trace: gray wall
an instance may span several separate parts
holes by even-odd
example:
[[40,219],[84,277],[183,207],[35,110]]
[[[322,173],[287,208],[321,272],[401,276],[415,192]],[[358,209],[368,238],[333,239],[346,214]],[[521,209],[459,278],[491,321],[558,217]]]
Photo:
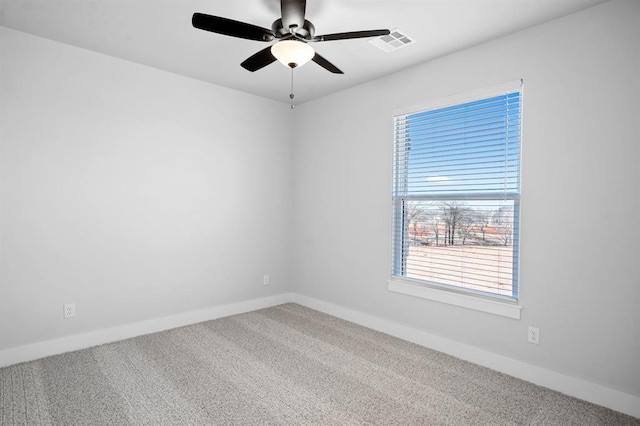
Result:
[[[295,148],[295,234],[293,279],[298,293],[393,321],[538,366],[640,396],[640,251],[640,166],[640,79],[640,1],[615,1],[536,27],[298,107],[296,113],[297,138]],[[521,292],[522,317],[520,321],[389,292],[386,282],[390,275],[391,245],[392,110],[519,79],[524,79],[524,123],[522,173]],[[540,346],[526,343],[528,325],[540,327]]]
[[[2,63],[0,69],[1,188],[0,349],[231,303],[289,292],[289,259],[292,155],[291,138],[279,138],[291,119],[288,106],[47,40],[0,28]],[[78,316],[72,321],[62,320],[62,304],[75,302]],[[271,285],[262,286],[263,273],[271,274]]]

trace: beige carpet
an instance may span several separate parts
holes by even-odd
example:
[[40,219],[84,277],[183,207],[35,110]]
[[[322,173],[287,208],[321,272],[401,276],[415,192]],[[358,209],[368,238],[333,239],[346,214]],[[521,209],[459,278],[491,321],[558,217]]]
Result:
[[0,369],[0,425],[117,425],[276,424],[289,425],[310,424],[343,425],[367,424],[398,425],[640,425],[640,420],[596,406],[294,304],[280,306],[194,325]]

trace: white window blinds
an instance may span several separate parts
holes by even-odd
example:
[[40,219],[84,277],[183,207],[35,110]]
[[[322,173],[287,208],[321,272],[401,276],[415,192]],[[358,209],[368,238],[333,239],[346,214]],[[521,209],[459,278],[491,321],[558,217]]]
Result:
[[519,222],[521,123],[522,90],[517,89],[492,96],[437,108],[394,116],[394,176],[393,195],[394,211],[393,234],[393,275],[437,285],[517,299],[517,277]]

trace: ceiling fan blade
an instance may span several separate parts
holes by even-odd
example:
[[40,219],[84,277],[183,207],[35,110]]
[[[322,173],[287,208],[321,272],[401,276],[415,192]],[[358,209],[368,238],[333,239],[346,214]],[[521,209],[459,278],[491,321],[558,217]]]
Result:
[[249,71],[254,72],[274,62],[276,59],[271,52],[271,46],[266,47],[245,60],[241,64],[241,66]]
[[322,35],[314,37],[311,41],[329,41],[351,39],[373,37],[388,35],[391,33],[388,29],[382,29],[380,30],[375,30],[359,31],[349,32],[337,33]]
[[334,65],[316,52],[312,60],[313,61],[327,70],[333,73],[340,74],[345,74],[341,70]]
[[303,28],[305,22],[306,0],[281,0],[281,11],[283,28],[287,30],[293,26],[300,29]]
[[229,36],[258,41],[272,41],[275,37],[271,30],[250,24],[225,18],[199,13],[194,13],[192,20],[192,24],[195,28]]

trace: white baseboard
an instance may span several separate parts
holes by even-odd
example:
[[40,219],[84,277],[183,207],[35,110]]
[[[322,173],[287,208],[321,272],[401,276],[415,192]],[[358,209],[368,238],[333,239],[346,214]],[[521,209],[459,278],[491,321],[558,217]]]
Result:
[[50,356],[192,324],[278,305],[284,303],[293,302],[361,325],[504,373],[595,404],[601,405],[632,416],[640,418],[640,397],[632,395],[590,382],[572,377],[435,335],[401,324],[368,314],[316,299],[294,293],[286,293],[280,295],[213,307],[197,311],[69,336],[8,349],[0,350],[0,367],[6,366]]
[[435,335],[404,325],[378,317],[299,294],[293,294],[292,302],[338,317],[343,319],[459,358],[562,393],[636,417],[640,418],[640,397],[629,394],[600,385],[523,362]]
[[229,304],[135,323],[78,334],[7,349],[0,351],[0,368],[19,363],[86,348],[170,329],[187,325],[274,306],[292,301],[293,296],[287,293],[275,296]]

